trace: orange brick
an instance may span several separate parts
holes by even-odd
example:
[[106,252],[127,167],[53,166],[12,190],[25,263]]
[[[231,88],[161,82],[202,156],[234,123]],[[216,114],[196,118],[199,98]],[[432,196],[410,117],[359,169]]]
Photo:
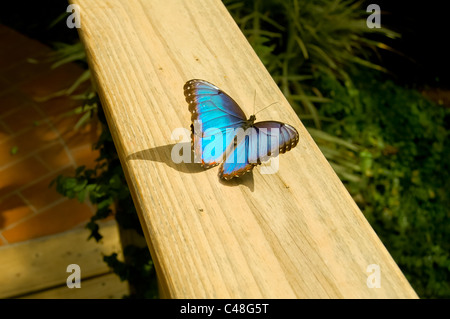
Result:
[[99,152],[95,150],[92,150],[92,146],[88,145],[84,145],[86,146],[79,147],[75,149],[71,149],[70,151],[75,161],[77,166],[85,165],[88,168],[94,168],[96,164],[95,159],[99,158]]
[[6,123],[5,125],[1,119],[0,122],[0,142],[1,142],[7,139],[11,136],[11,134],[8,128],[7,129]]
[[0,229],[7,227],[12,224],[33,213],[33,210],[26,204],[23,201],[19,196],[14,194],[5,198],[0,201]]
[[93,146],[98,140],[99,136],[91,125],[87,125],[80,129],[71,132],[67,132],[61,136],[64,139],[65,143],[70,149],[74,149],[83,146],[88,146],[91,150]]
[[[57,132],[52,129],[50,125],[43,123],[4,141],[0,142],[0,167],[12,162],[19,160],[31,152],[51,145],[59,142]],[[13,155],[9,152],[13,147],[18,147],[18,152]]]
[[29,104],[17,109],[5,116],[2,120],[9,129],[14,133],[20,132],[22,130],[27,128],[31,128],[35,127],[35,123],[39,124],[43,120],[43,116],[37,111],[33,105]]
[[[58,116],[54,116],[50,117],[50,120],[52,124],[57,130],[61,136],[65,134],[71,134],[75,133],[75,126],[78,121],[81,117],[78,115],[67,115],[63,113],[62,115]],[[67,108],[69,109],[63,111],[66,113],[70,111],[74,109],[72,108]]]
[[0,197],[23,186],[24,186],[43,176],[49,172],[38,160],[33,157],[30,157],[26,159],[0,170]]
[[65,64],[55,69],[48,73],[44,74],[25,82],[18,87],[24,93],[34,98],[44,98],[61,90],[69,88],[83,72],[81,68],[74,64]]
[[0,53],[0,69],[8,68],[15,64],[19,63],[29,58],[34,58],[41,55],[44,53],[52,52],[49,48],[37,41],[27,38],[16,31],[12,31],[7,34],[6,39],[3,35],[1,41],[6,44],[1,46]]
[[51,120],[55,128],[56,128],[68,147],[70,148],[74,148],[86,145],[93,145],[98,139],[100,133],[97,129],[97,125],[93,124],[96,122],[87,123],[76,130],[75,127],[81,116],[79,115],[75,116],[73,115],[71,116],[64,116],[57,119],[53,119]]
[[54,173],[46,178],[24,189],[20,192],[34,208],[38,211],[50,205],[56,201],[60,200],[64,197],[56,191],[55,185],[49,187],[51,181],[55,179],[58,175],[73,176],[74,172],[74,168],[69,168],[62,171]]
[[[3,51],[10,48],[14,48],[18,49],[26,47],[30,47],[30,50],[37,51],[42,49],[46,49],[50,51],[50,49],[44,45],[35,40],[29,38],[15,30],[4,25],[0,25],[0,41],[4,43],[4,46],[2,46]],[[30,51],[25,51],[28,52]]]
[[59,121],[60,116],[65,116],[66,113],[72,111],[76,108],[81,105],[80,101],[72,99],[68,96],[62,96],[58,97],[55,97],[48,100],[42,101],[35,101],[41,110],[51,119],[55,118]]
[[13,47],[19,44],[21,44],[28,39],[26,37],[13,29],[10,28],[4,25],[0,25],[0,41],[5,45],[2,45],[2,51],[4,51],[6,47],[7,48]]
[[36,57],[37,63],[30,63],[25,59],[16,64],[2,70],[2,74],[3,78],[8,79],[9,82],[15,85],[22,82],[27,81],[33,78],[49,72],[51,71],[51,63],[45,62],[38,62],[40,61],[44,61],[46,55],[40,55]]
[[31,217],[19,223],[15,226],[2,232],[3,237],[10,243],[18,242],[43,236],[59,233],[73,228],[84,222],[87,222],[92,215],[90,208],[86,205],[75,200],[66,200],[59,204]]
[[43,161],[47,167],[53,170],[58,170],[69,165],[74,165],[68,156],[66,149],[60,142],[56,144],[43,150],[36,154],[36,158],[37,157]]

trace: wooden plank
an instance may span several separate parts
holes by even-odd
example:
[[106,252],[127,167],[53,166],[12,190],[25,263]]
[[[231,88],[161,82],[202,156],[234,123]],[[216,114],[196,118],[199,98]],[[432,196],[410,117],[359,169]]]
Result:
[[[88,57],[107,118],[159,276],[161,286],[168,298],[417,298],[415,293],[316,145],[223,5],[219,0],[135,0],[110,0],[106,2],[94,0],[72,0],[81,7],[81,26],[79,32],[86,47]],[[273,119],[289,123],[298,129],[301,140],[296,148],[280,157],[280,170],[274,175],[263,175],[257,170],[241,179],[224,182],[217,180],[218,167],[204,171],[195,164],[176,164],[171,159],[172,145],[178,141],[170,137],[176,128],[189,128],[190,115],[183,93],[183,83],[193,78],[200,78],[214,83],[232,96],[249,116],[253,110],[253,100],[256,91],[256,106],[262,107],[274,102],[278,104],[258,114],[258,120]],[[381,288],[369,288],[367,266],[377,264],[381,272]]]
[[0,298],[9,298],[66,284],[67,277],[71,274],[67,272],[67,265],[76,264],[80,266],[82,284],[86,278],[108,273],[111,271],[103,260],[103,256],[115,252],[120,253],[121,249],[116,222],[103,223],[100,231],[104,237],[100,243],[87,239],[89,235],[89,230],[82,228],[58,234],[7,246],[0,248]]
[[129,294],[128,289],[128,283],[120,281],[120,279],[114,272],[100,276],[81,281],[81,288],[76,288],[68,289],[66,285],[59,287],[31,294],[21,297],[24,299],[121,299],[124,295]]

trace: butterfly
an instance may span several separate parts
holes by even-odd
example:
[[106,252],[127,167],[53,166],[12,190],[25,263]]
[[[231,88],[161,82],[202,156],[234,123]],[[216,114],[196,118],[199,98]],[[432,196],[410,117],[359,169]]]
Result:
[[191,113],[191,135],[194,157],[206,168],[221,164],[219,171],[219,177],[227,180],[241,176],[250,171],[256,166],[279,154],[290,150],[296,146],[299,139],[299,135],[296,129],[290,125],[275,121],[267,121],[255,122],[256,116],[252,115],[247,119],[246,115],[236,102],[227,94],[216,86],[206,81],[198,79],[194,79],[186,82],[184,86],[184,94]]

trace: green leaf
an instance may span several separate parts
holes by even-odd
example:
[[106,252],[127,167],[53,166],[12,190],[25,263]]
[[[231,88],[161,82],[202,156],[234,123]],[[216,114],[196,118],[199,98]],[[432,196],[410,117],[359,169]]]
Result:
[[17,154],[19,150],[18,146],[13,146],[10,150],[10,154],[12,155],[16,155]]
[[77,186],[77,179],[75,178],[67,177],[69,178],[65,178],[62,180],[63,186],[66,190],[71,190]]
[[86,200],[85,199],[87,193],[87,189],[85,188],[81,190],[80,190],[77,195],[77,198],[80,203],[82,203]]

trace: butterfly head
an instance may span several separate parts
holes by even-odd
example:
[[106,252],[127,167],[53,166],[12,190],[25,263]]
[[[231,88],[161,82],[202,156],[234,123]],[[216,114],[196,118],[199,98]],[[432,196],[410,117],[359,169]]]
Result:
[[246,130],[254,125],[255,119],[256,121],[256,117],[255,115],[251,115],[249,118],[242,127],[245,131]]

